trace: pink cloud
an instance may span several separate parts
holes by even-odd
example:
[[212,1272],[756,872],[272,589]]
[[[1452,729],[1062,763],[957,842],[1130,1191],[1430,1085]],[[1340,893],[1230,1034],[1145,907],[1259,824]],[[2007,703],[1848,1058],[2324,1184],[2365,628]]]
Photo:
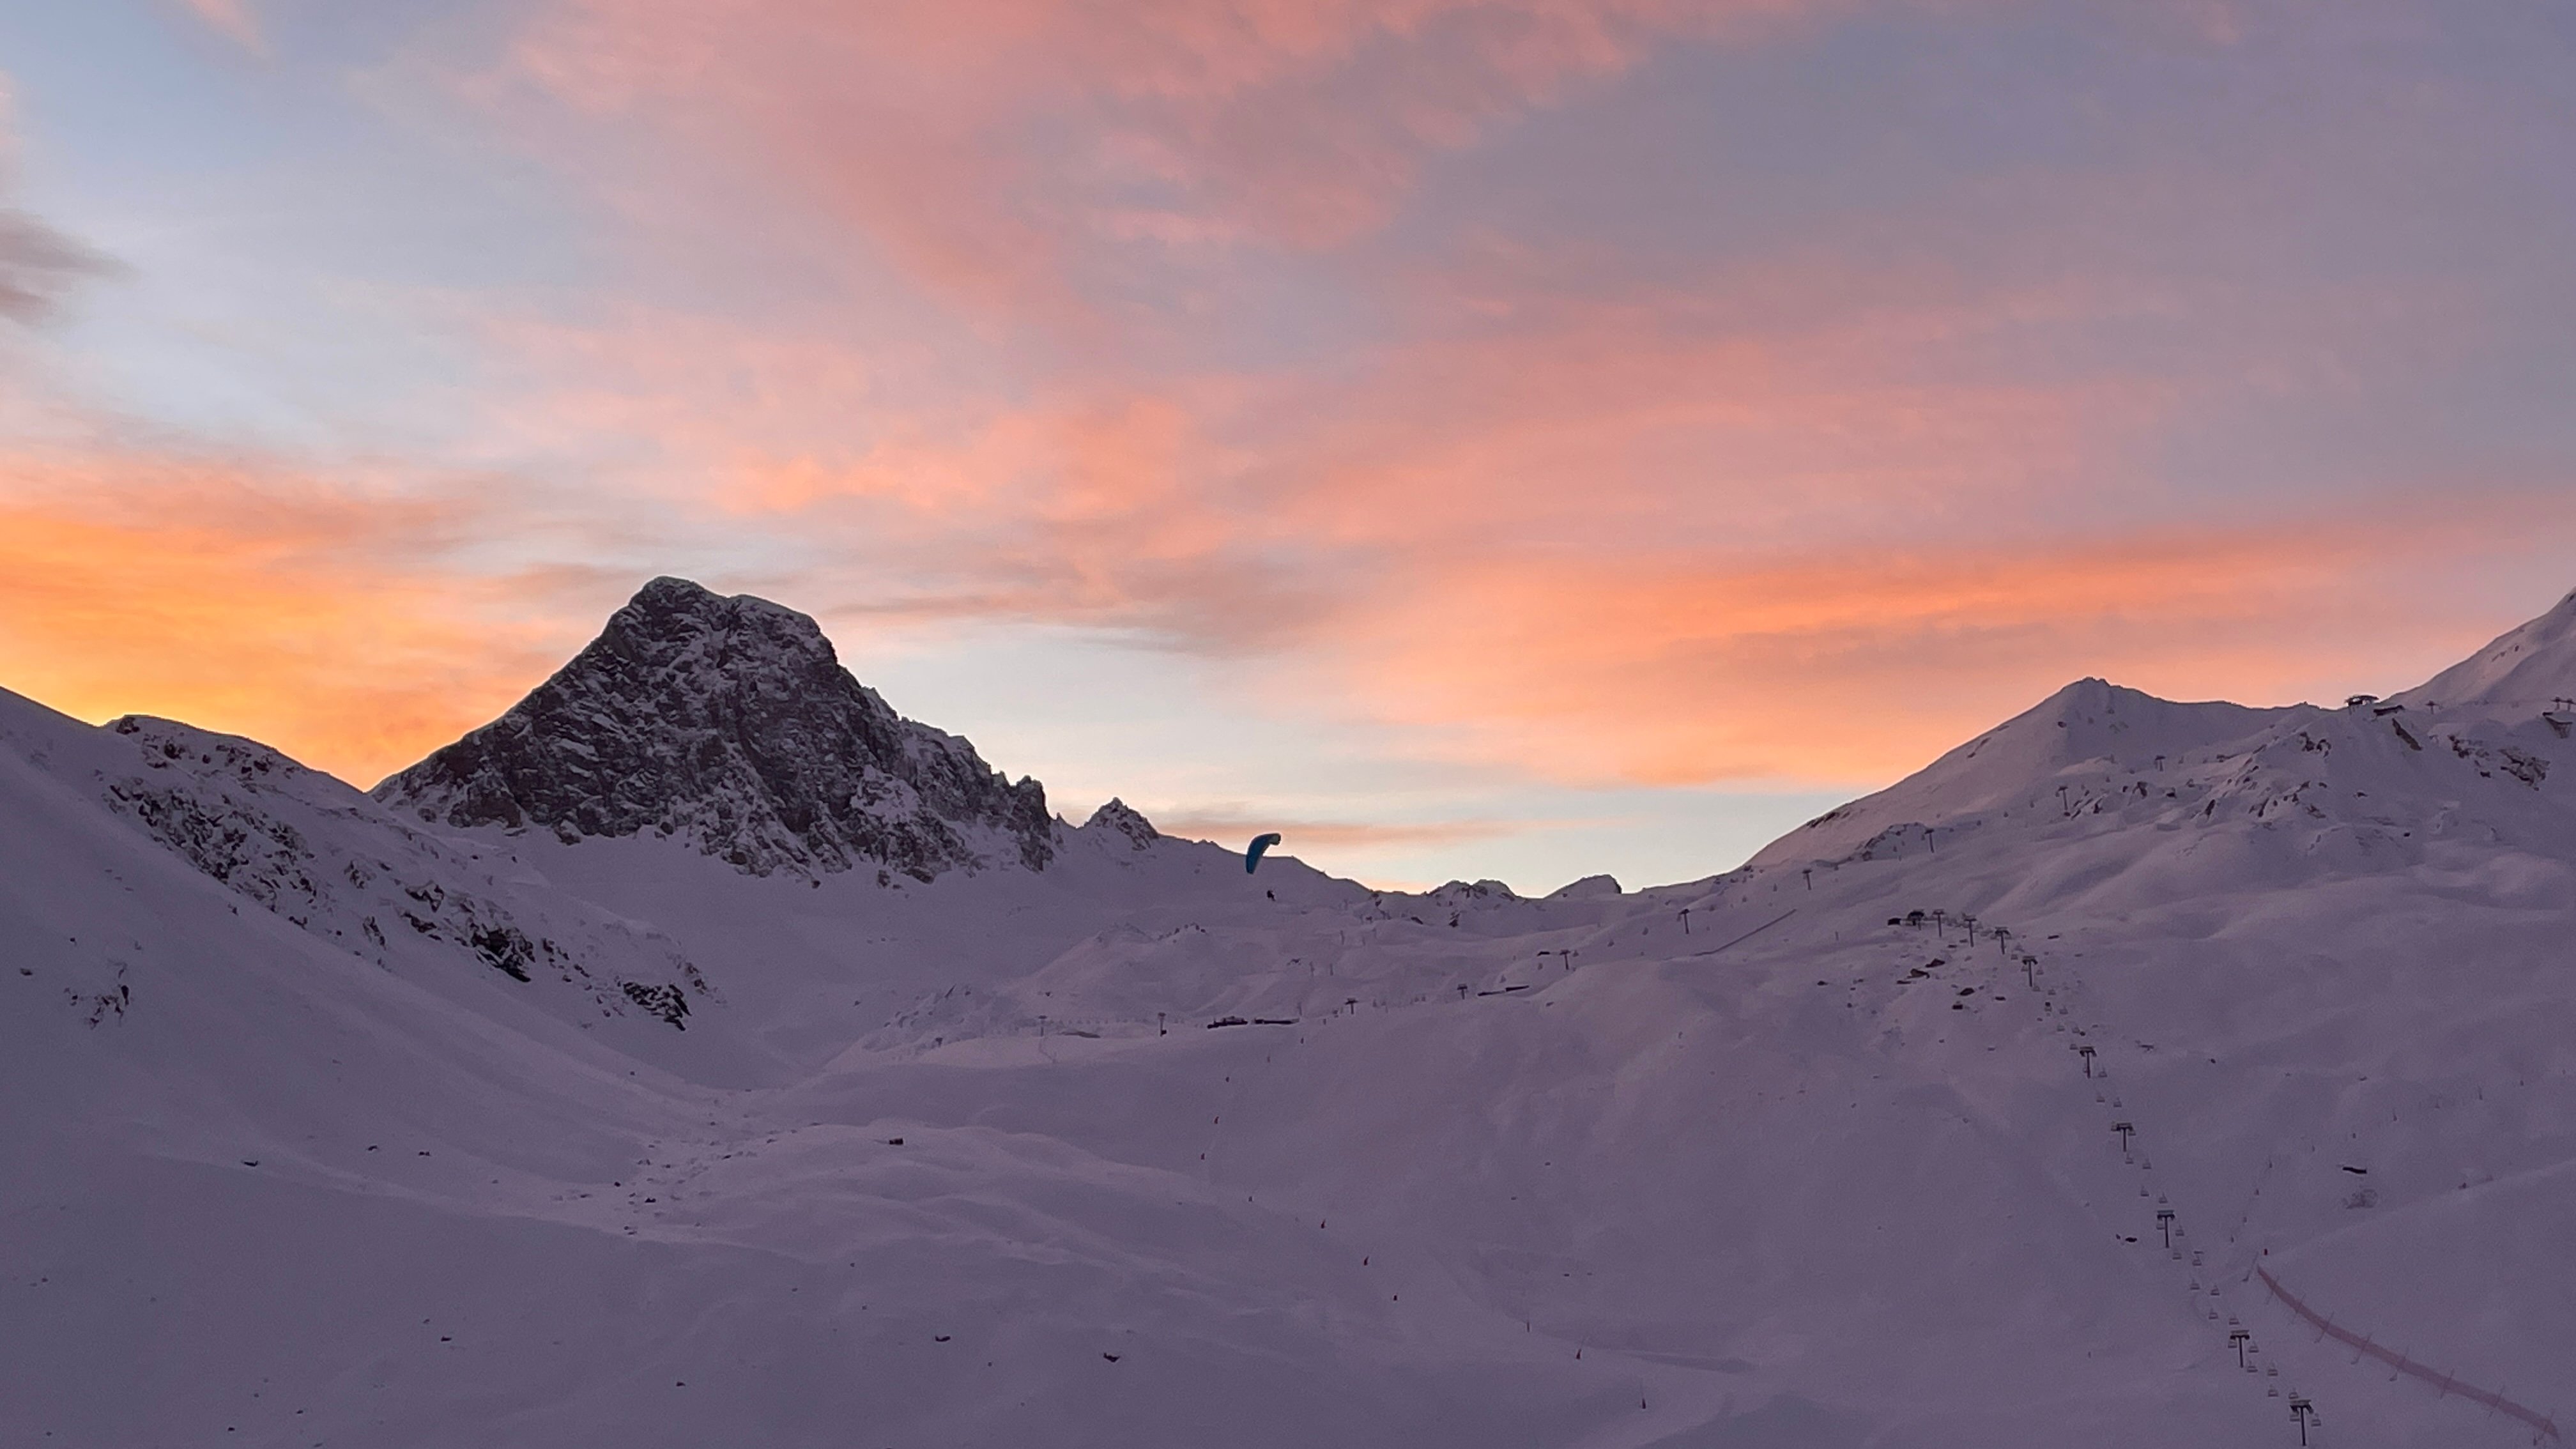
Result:
[[[2183,207],[2209,179],[2158,174],[1978,177],[2016,207],[2029,184],[2064,202],[2064,232],[2006,241],[2050,254],[1981,270],[1960,244],[1862,246],[1823,231],[1689,273],[1518,237],[1477,237],[1406,274],[1338,278],[1373,315],[1340,356],[1269,366],[1228,332],[1230,265],[1347,250],[1401,208],[1425,166],[1677,44],[1726,43],[1857,6],[1555,0],[903,1],[853,10],[810,0],[552,0],[480,90],[532,142],[615,194],[634,257],[678,235],[742,249],[692,304],[591,297],[486,323],[488,442],[585,472],[621,504],[640,495],[681,554],[752,559],[788,600],[837,615],[1062,623],[1260,661],[1281,698],[1431,734],[1458,755],[1582,782],[1880,778],[2077,673],[2116,671],[2147,687],[2270,696],[2367,661],[2385,643],[2487,624],[2374,611],[2367,580],[2411,549],[2465,573],[2492,543],[2450,536],[2391,500],[2412,478],[2352,478],[2333,502],[2283,503],[2245,539],[2167,529],[2155,505],[2184,492],[2149,459],[2195,385],[2315,394],[2389,330],[2350,294],[2313,306],[2297,335],[2253,336],[2280,314],[2255,313],[2199,366],[2069,366],[2081,337],[2238,314],[2224,282],[2120,262],[2140,211]],[[2235,7],[2181,0],[2141,11],[2142,35],[2216,47],[2238,32]],[[1872,224],[1982,232],[1991,195]],[[1119,316],[1122,281],[1181,320]],[[851,255],[841,287],[803,287],[806,266]],[[2356,623],[2264,630],[2320,606]]]
[[[2387,682],[2369,672],[2399,647],[2433,661],[2493,622],[2388,600],[2377,581],[2403,561],[2462,571],[2576,525],[2543,491],[2484,485],[2488,506],[2457,513],[2394,503],[2281,508],[2227,530],[2142,524],[2139,507],[2100,507],[2101,489],[2152,491],[2126,471],[2129,440],[2171,404],[2150,383],[2010,384],[1939,376],[1940,345],[1977,326],[1982,303],[1894,306],[1696,334],[1661,307],[1556,300],[1499,330],[1394,348],[1362,378],[1327,385],[1305,376],[1068,380],[1033,397],[870,411],[860,430],[766,426],[829,413],[830,386],[800,394],[794,378],[859,377],[860,364],[707,325],[663,332],[673,363],[620,333],[606,403],[575,387],[576,433],[613,418],[705,463],[692,506],[713,526],[799,546],[779,588],[816,611],[928,622],[967,618],[1150,632],[1172,645],[1256,658],[1280,705],[1393,726],[1460,758],[1580,784],[1880,780],[2085,672],[2174,693],[2262,698]],[[622,387],[671,383],[688,395],[707,378],[749,378],[747,424]],[[2454,520],[2509,512],[2530,521],[2518,543]],[[2049,296],[2002,305],[2006,312],[2127,304]]]
[[1659,43],[1748,32],[1841,5],[1814,0],[1277,0],[1251,6],[1208,0],[900,0],[856,10],[819,0],[557,0],[526,28],[483,90],[539,132],[557,123],[529,99],[659,137],[654,178],[629,187],[641,207],[677,173],[766,187],[773,204],[847,230],[920,284],[998,315],[1076,320],[1093,310],[1082,286],[1109,244],[1154,244],[1166,264],[1195,250],[1246,243],[1300,249],[1335,246],[1380,225],[1410,188],[1425,156],[1467,145],[1498,123],[1635,65]]
[[227,39],[256,55],[267,54],[266,41],[257,19],[246,0],[181,0],[187,9],[200,21]]

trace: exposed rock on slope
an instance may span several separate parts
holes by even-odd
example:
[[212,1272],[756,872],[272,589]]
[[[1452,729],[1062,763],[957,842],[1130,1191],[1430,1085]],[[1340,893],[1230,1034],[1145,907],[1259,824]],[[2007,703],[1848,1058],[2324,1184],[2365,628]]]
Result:
[[[90,726],[0,689],[0,765],[14,771],[13,794],[0,807],[11,833],[31,832],[44,812],[99,807],[99,825],[115,837],[138,836],[229,892],[228,919],[269,914],[351,962],[362,961],[443,995],[489,1007],[494,986],[505,1000],[587,1028],[643,1012],[679,1028],[692,1009],[722,1000],[697,967],[654,927],[607,914],[525,877],[515,860],[457,845],[407,823],[353,788],[253,741],[146,716],[127,716],[104,728]],[[114,962],[74,993],[121,1017],[128,1002],[127,962]],[[166,904],[130,894],[135,884],[111,873],[124,909],[149,913]],[[24,952],[27,940],[0,933],[0,946]]]
[[588,998],[586,1014],[625,1015],[630,1004],[676,1027],[689,1012],[689,997],[712,994],[703,974],[668,943],[549,896],[515,909],[502,898],[517,893],[487,865],[395,820],[354,790],[255,742],[148,716],[126,716],[108,728],[137,746],[139,771],[99,774],[103,803],[198,870],[312,935],[383,967],[405,951],[463,955],[524,984],[552,977]]
[[904,719],[846,672],[812,618],[756,597],[722,597],[688,581],[662,577],[647,584],[579,655],[500,718],[378,785],[376,798],[449,826],[543,826],[564,840],[654,833],[682,838],[752,874],[841,872],[871,863],[927,882],[949,869],[989,865],[998,857],[1038,871],[1052,858],[1056,840],[1041,784],[1030,778],[1013,783],[986,765],[967,741]]

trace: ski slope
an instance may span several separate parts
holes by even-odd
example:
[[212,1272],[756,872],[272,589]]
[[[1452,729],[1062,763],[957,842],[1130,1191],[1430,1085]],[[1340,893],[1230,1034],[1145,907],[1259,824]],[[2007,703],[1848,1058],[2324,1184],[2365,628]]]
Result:
[[[155,720],[98,728],[0,698],[0,1262],[0,1443],[91,1445],[1360,1445],[1714,1449],[2299,1443],[2298,1401],[2317,1445],[2446,1446],[2558,1442],[2576,1401],[2576,995],[2566,953],[2576,829],[2554,700],[2576,690],[2574,601],[2411,693],[2347,709],[2178,704],[2088,680],[1719,877],[1634,892],[1598,878],[1534,900],[1489,883],[1400,895],[1158,834],[1125,807],[1030,838],[960,824],[955,869],[750,869],[695,836],[431,822],[246,743]],[[2314,1315],[2439,1377],[2406,1373],[2300,1316],[2267,1279]],[[916,790],[901,817],[945,840]]]

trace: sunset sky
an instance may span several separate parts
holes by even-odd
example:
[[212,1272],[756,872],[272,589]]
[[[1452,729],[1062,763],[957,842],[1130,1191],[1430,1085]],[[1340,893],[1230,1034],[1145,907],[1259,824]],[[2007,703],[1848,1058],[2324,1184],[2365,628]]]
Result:
[[1229,840],[1274,827],[1305,860],[1381,883],[1498,876],[1527,891],[1608,869],[1633,885],[1700,876],[2086,674],[2178,697],[2279,703],[2410,685],[2576,586],[2576,7],[2503,0],[1383,0],[91,0],[0,5],[0,684],[91,720],[142,710],[254,736],[363,786],[508,706],[655,573],[803,608],[901,711],[963,734],[1077,820],[1115,793],[1172,829]]

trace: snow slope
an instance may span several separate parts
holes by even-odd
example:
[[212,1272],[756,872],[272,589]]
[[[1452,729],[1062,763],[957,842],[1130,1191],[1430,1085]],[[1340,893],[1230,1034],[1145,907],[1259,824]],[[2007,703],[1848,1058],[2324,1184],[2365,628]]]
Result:
[[[0,992],[0,1424],[7,1444],[1517,1445],[1697,1449],[2298,1443],[2292,1396],[2315,1406],[2310,1442],[2381,1447],[2530,1443],[2534,1428],[2317,1337],[2254,1274],[2420,1364],[2567,1421],[2576,1404],[2576,1000],[2563,945],[2576,884],[2569,748],[2539,711],[2436,680],[2389,710],[2178,705],[2089,680],[1720,877],[1634,893],[1600,879],[1533,901],[1490,882],[1395,895],[1161,834],[1123,805],[1049,832],[1048,858],[931,872],[757,869],[692,835],[425,822],[244,743],[151,721],[100,730],[0,699]],[[2527,628],[2500,690],[2576,675],[2576,634]],[[511,930],[550,968],[511,974]]]
[[2400,702],[2428,710],[2442,708],[2498,714],[2516,710],[2537,711],[2557,707],[2561,713],[2576,702],[2576,592],[2571,592],[2548,612],[2509,631],[2467,659],[2398,698]]
[[1754,857],[1757,864],[1826,859],[1903,849],[1902,832],[1937,828],[1987,816],[2001,818],[2016,805],[2036,811],[2045,795],[2063,811],[2062,791],[2080,791],[2109,773],[2161,770],[2171,761],[2245,739],[2291,712],[2256,710],[2225,703],[2178,704],[2092,678],[2072,683],[2034,708],[1942,756],[1929,767],[1881,792],[1837,808],[1785,837]]

